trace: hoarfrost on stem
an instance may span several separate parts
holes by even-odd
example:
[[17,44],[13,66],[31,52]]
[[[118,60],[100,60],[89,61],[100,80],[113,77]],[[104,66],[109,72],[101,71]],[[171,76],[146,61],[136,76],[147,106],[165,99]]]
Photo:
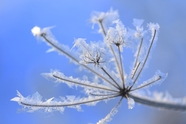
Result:
[[142,38],[144,35],[142,24],[143,24],[144,20],[140,19],[133,19],[133,24],[136,28],[136,32],[134,34],[135,37],[138,38]]
[[[98,32],[101,33],[106,34],[106,33],[107,28],[111,25],[113,21],[117,20],[119,17],[118,11],[114,10],[112,8],[107,12],[102,12],[94,11],[91,16],[90,22],[91,22],[93,23],[92,28],[93,29],[94,29],[94,25],[96,24],[100,25],[98,26],[100,27]],[[105,28],[106,30],[102,30]]]
[[[149,87],[153,84],[157,84],[163,82],[168,75],[158,71],[157,71],[153,77],[145,81],[139,85],[135,82],[139,82],[139,78],[141,75],[148,62],[148,59],[152,52],[157,40],[158,33],[160,26],[156,23],[148,23],[147,25],[148,29],[145,29],[142,25],[144,20],[134,19],[133,24],[135,27],[135,29],[129,29],[119,20],[119,16],[118,12],[111,9],[110,11],[106,12],[94,12],[90,20],[94,24],[99,24],[99,33],[102,33],[104,37],[103,41],[95,42],[86,42],[86,38],[79,38],[75,39],[74,44],[71,49],[65,45],[61,44],[55,39],[50,31],[52,27],[46,28],[42,28],[35,26],[31,31],[34,36],[41,39],[49,45],[52,49],[48,51],[56,51],[61,54],[66,56],[71,61],[93,74],[95,78],[91,81],[86,78],[81,79],[70,76],[70,77],[65,76],[64,74],[60,72],[55,70],[48,73],[41,74],[47,78],[52,78],[58,83],[63,83],[67,84],[70,88],[79,86],[83,88],[85,93],[86,97],[82,98],[71,96],[61,97],[60,99],[56,99],[53,97],[43,101],[41,95],[37,92],[31,96],[25,97],[17,91],[17,97],[12,98],[11,101],[19,102],[17,103],[22,106],[30,112],[42,109],[47,112],[51,112],[56,110],[62,112],[64,111],[65,107],[74,108],[81,112],[81,105],[94,105],[101,101],[107,101],[120,96],[120,99],[116,105],[105,118],[101,119],[97,124],[102,124],[108,123],[117,112],[119,106],[125,97],[128,101],[128,108],[131,109],[134,107],[135,102],[146,105],[154,107],[167,109],[171,109],[179,111],[186,111],[186,99],[175,99],[168,95],[164,95],[156,93],[151,96],[141,94],[140,89]],[[123,63],[123,59],[127,59],[123,54],[126,47],[134,49],[134,59],[133,66],[130,73],[126,73],[124,68],[128,67]],[[147,36],[150,35],[150,38]]]

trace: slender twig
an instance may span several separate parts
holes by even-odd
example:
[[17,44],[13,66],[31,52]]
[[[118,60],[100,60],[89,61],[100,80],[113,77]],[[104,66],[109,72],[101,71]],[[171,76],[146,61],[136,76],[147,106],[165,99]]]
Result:
[[69,103],[53,104],[55,105],[49,104],[51,105],[45,104],[40,103],[42,104],[34,104],[25,102],[21,102],[19,103],[25,106],[38,107],[60,107],[71,106],[83,104],[94,102],[99,101],[106,99],[115,98],[113,97],[117,97],[120,95],[115,95],[111,96],[102,98],[99,98],[91,100],[86,100],[81,102]]
[[145,65],[151,50],[152,45],[156,35],[156,30],[154,30],[154,35],[153,33],[152,41],[151,42],[148,50],[144,61],[141,67],[141,68],[138,73],[134,81],[133,80],[133,85],[129,88],[131,89],[133,87],[141,73]]
[[46,36],[47,34],[46,33],[42,33],[40,36],[44,38],[47,42],[48,43],[53,47],[60,51],[60,52],[65,54],[66,55],[71,59],[76,62],[79,63],[79,61],[67,52],[62,49],[50,41]]
[[141,63],[142,62],[139,62],[136,67],[132,70],[131,79],[133,79]]
[[84,86],[94,88],[108,91],[117,92],[119,91],[111,89],[108,88],[96,85],[86,84],[79,82],[67,79],[54,75],[52,76],[58,79],[72,83]]
[[[116,55],[111,45],[109,45],[110,49],[111,49],[112,53],[114,56],[116,63],[118,69],[120,74],[122,80],[121,68],[120,70],[118,59],[117,61],[117,59]],[[106,38],[106,34],[107,35],[104,27],[102,21],[104,20],[100,19],[102,20],[98,20],[99,23],[103,33]]]
[[112,115],[113,117],[113,113],[114,115],[116,111],[119,106],[120,105],[123,98],[122,96],[118,102],[107,115],[106,117],[100,120],[97,124],[105,124],[106,122],[107,120],[107,122],[110,121],[111,117]]
[[130,90],[131,91],[137,90],[145,87],[151,84],[156,82],[157,81],[161,79],[161,76],[158,77],[158,78],[148,83],[143,85],[143,84],[140,86]]
[[[133,71],[132,71],[133,73],[131,74],[131,77],[133,79],[136,73],[141,62],[138,63],[138,59],[139,59],[140,52],[142,47],[143,39],[142,37],[140,43],[139,47],[138,47],[137,55],[135,60],[134,67],[133,67]],[[138,63],[138,64],[137,63]]]
[[[111,76],[104,68],[99,65],[101,62],[100,62],[101,55],[98,55],[97,53],[96,58],[92,58],[92,55],[89,53],[89,56],[85,56],[86,57],[86,59],[88,59],[88,60],[84,60],[85,62],[90,64],[92,63],[93,64],[97,65],[99,68],[101,68],[102,71],[103,71],[106,75],[109,76],[110,79],[113,81],[114,81],[115,84],[112,83],[112,86],[115,86],[117,89],[120,89],[120,87],[114,79]],[[116,84],[116,85],[115,84]]]
[[124,70],[122,62],[121,52],[120,47],[124,42],[124,40],[122,36],[121,37],[118,31],[117,32],[119,38],[118,39],[114,44],[117,46],[118,50],[120,65],[120,69],[119,67],[120,71],[119,69],[120,73],[120,77],[122,82],[123,88],[124,90],[125,86],[125,78],[124,80],[125,77]]
[[121,104],[121,100],[122,101],[124,97],[121,97],[117,104],[116,103],[116,107],[115,105],[114,107],[111,111],[117,108],[119,108],[117,107]]
[[[120,76],[120,78],[122,82],[123,88],[125,87],[124,84],[124,70],[122,65],[121,52],[119,46],[120,46],[122,42],[118,43],[114,43],[118,48],[119,57],[120,61],[120,63],[119,63],[115,52],[111,44],[109,44],[109,47],[114,57],[116,64],[117,70],[120,72],[118,72]],[[118,35],[119,37],[119,34]],[[123,42],[123,39],[122,40]]]
[[121,80],[122,80],[123,75],[122,74],[122,67],[121,69],[118,61],[118,60],[114,51],[112,45],[109,45],[113,55],[114,55],[115,63],[116,61],[116,66],[119,72]]
[[92,69],[87,66],[83,64],[80,64],[78,60],[68,53],[53,43],[45,36],[47,35],[43,33],[42,35],[41,33],[41,37],[42,37],[52,46],[61,52],[68,56],[68,57],[76,62],[90,71],[93,72],[93,73],[101,78],[112,85],[116,88],[118,89],[115,85],[111,84],[113,83],[111,82],[107,79]]
[[121,51],[119,46],[117,46],[118,48],[119,57],[120,61],[121,69],[121,77],[123,86],[123,90],[125,88],[125,84],[124,75],[124,71],[121,57]]
[[[122,89],[121,88],[118,84],[108,72],[102,67],[99,67],[106,73],[104,74],[108,75],[111,80],[116,84],[118,89]],[[113,85],[115,86],[114,83]]]
[[117,95],[118,94],[119,96],[119,91],[118,93],[114,93],[106,94],[101,94],[89,93],[90,95],[97,96],[110,96]]
[[134,67],[135,67],[138,61],[141,49],[142,48],[143,38],[141,38],[140,44],[138,48],[137,55],[135,61]]
[[99,19],[98,21],[100,25],[100,29],[101,28],[104,35],[105,36],[106,36],[106,32],[104,28],[103,23],[102,24],[103,19]]

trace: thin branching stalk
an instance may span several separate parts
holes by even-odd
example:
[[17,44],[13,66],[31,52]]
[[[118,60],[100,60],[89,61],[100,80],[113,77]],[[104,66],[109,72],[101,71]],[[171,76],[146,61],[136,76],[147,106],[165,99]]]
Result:
[[[116,54],[111,44],[109,44],[109,47],[111,51],[114,56],[117,67],[118,71],[119,71],[121,80],[124,82],[124,76],[122,72],[124,71],[121,69],[124,69],[120,67],[118,60],[116,56]],[[101,20],[100,22],[99,20],[99,23],[103,32],[103,33],[106,38],[106,34],[107,35],[104,27]]]
[[135,67],[138,61],[140,53],[142,46],[143,42],[143,38],[141,38],[140,44],[138,48],[137,55],[135,61],[134,67]]
[[[96,67],[96,65],[100,68],[101,68],[102,71],[108,76],[109,76],[109,78],[115,83],[114,85],[111,81],[110,83],[111,85],[118,89],[120,89],[120,87],[117,83],[109,74],[104,68],[100,66],[101,65],[99,64],[104,62],[100,62],[101,54],[100,56],[97,52],[96,58],[93,58],[92,55],[88,49],[86,49],[86,48],[82,43],[83,48],[85,49],[88,54],[89,55],[85,56],[86,59],[84,59],[85,62],[90,64],[94,64]],[[85,60],[88,59],[90,61]]]
[[109,48],[111,49],[112,53],[114,56],[114,57],[116,64],[117,69],[118,69],[121,80],[122,80],[123,77],[122,72],[122,67],[121,69],[117,58],[114,50],[113,49],[112,45],[108,45],[111,46]]
[[48,43],[53,47],[55,48],[62,53],[66,55],[71,59],[77,63],[79,64],[79,61],[70,54],[56,45],[49,40],[46,36],[47,34],[46,33],[42,33],[41,36],[42,37],[46,40],[44,41],[48,41],[46,42]]
[[[142,43],[143,43],[143,38],[141,38],[140,46],[139,44],[138,51],[137,51],[137,55],[135,60],[134,66],[132,71],[133,73],[132,74],[131,77],[133,79],[137,71],[140,64],[140,62],[138,63],[138,59],[139,59],[140,52],[142,47]],[[138,64],[137,64],[138,63]]]
[[119,91],[108,88],[103,87],[95,85],[87,84],[82,83],[75,81],[67,79],[54,75],[52,76],[60,80],[65,81],[76,84],[84,86],[98,89],[103,90],[114,92],[118,92]]
[[95,96],[107,96],[107,97],[115,95],[120,95],[119,92],[118,93],[114,93],[104,94],[100,94],[90,93],[90,95]]
[[132,70],[131,79],[133,79],[141,63],[142,62],[138,62],[136,67]]
[[136,88],[131,89],[130,91],[134,91],[145,87],[150,85],[160,80],[161,78],[161,76],[160,76],[156,79],[155,79],[152,81],[146,84],[140,86]]
[[100,25],[100,29],[101,28],[104,35],[106,38],[106,34],[107,35],[104,27],[102,21],[103,23],[103,19],[99,19],[98,21]]
[[101,68],[105,73],[105,74],[109,76],[109,78],[118,86],[113,85],[118,89],[122,89],[121,88],[118,84],[108,72],[102,67]]
[[154,41],[156,34],[156,30],[154,30],[154,35],[153,33],[152,41],[151,42],[148,50],[144,61],[135,79],[133,82],[133,85],[129,88],[131,89],[133,87],[141,73],[145,65],[149,55]]
[[125,82],[124,75],[124,71],[122,61],[121,55],[121,51],[119,46],[116,47],[118,47],[118,51],[120,60],[121,70],[121,77],[123,86],[123,90],[125,87]]
[[100,101],[102,100],[114,98],[120,96],[118,94],[116,95],[111,96],[100,98],[96,98],[92,100],[88,100],[81,102],[66,103],[58,104],[51,105],[50,103],[50,105],[46,104],[41,104],[43,103],[39,104],[34,104],[25,102],[21,102],[19,103],[26,106],[37,107],[45,107],[43,108],[48,107],[59,107],[72,106],[84,104],[89,103]]
[[115,116],[113,115],[117,113],[117,109],[121,103],[121,102],[123,99],[123,98],[122,96],[118,102],[107,115],[106,117],[100,120],[97,124],[105,124],[110,121],[108,118],[112,119],[111,118],[113,117],[111,116]]
[[92,72],[96,75],[100,77],[100,78],[104,80],[110,84],[115,87],[116,86],[111,83],[113,82],[111,82],[107,79],[92,69],[87,66],[83,64],[80,64],[78,60],[72,56],[62,49],[50,41],[46,36],[46,34],[41,34],[41,38],[42,36],[50,45],[58,50],[62,53],[66,55],[73,60],[79,64],[87,69]]

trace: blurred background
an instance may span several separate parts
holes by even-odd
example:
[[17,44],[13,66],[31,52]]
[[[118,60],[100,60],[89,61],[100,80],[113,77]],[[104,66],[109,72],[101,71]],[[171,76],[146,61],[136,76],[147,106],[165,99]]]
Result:
[[[87,1],[79,0],[57,0],[53,1],[45,0],[34,0],[30,1],[26,0],[18,0],[14,1],[10,0],[0,0],[0,87],[0,124],[52,124],[94,124],[99,120],[106,116],[119,99],[115,99],[108,102],[101,102],[92,107],[82,106],[83,112],[79,112],[73,109],[68,108],[62,113],[58,112],[48,113],[41,111],[30,113],[26,112],[16,103],[9,100],[16,96],[16,90],[20,91],[25,96],[31,95],[37,91],[42,95],[44,100],[49,98],[70,95],[82,96],[82,92],[81,89],[69,89],[66,85],[60,84],[58,85],[49,80],[48,80],[41,76],[41,73],[50,72],[50,69],[57,69],[59,70],[68,76],[81,77],[84,75],[78,71],[78,67],[69,62],[69,60],[55,52],[45,54],[49,47],[44,43],[37,40],[31,33],[31,29],[35,26],[45,27],[50,26],[57,26],[52,31],[54,35],[61,43],[66,44],[71,47],[73,44],[74,38],[85,38],[89,41],[97,41],[102,40],[102,36],[95,32],[97,30],[90,30],[92,25],[88,20],[93,11],[108,11],[111,7],[119,12],[122,22],[128,27],[133,28],[132,24],[133,18],[144,19],[144,26],[149,22],[154,22],[159,23],[160,27],[158,42],[145,71],[143,71],[143,76],[147,79],[153,75],[156,70],[160,70],[168,73],[168,77],[161,85],[157,85],[151,88],[150,91],[168,92],[174,97],[178,98],[186,96],[186,59],[185,55],[186,51],[186,2],[183,0],[158,0],[154,1],[148,0],[91,0]],[[136,104],[132,110],[128,110],[127,105],[127,101],[124,99],[118,113],[114,117],[110,124],[186,124],[186,113],[165,110],[161,110],[142,105]]]

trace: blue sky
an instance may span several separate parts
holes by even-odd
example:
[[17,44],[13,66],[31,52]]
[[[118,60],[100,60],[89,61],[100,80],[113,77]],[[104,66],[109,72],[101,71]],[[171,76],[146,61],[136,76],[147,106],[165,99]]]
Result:
[[[57,1],[35,0],[30,1],[26,0],[18,0],[14,1],[8,0],[1,0],[0,3],[0,59],[0,100],[1,104],[0,109],[0,124],[11,124],[15,123],[22,124],[49,124],[53,123],[58,124],[77,124],[77,122],[83,124],[94,123],[105,116],[117,102],[118,99],[109,101],[108,103],[102,102],[93,107],[89,107],[83,106],[83,112],[79,112],[73,109],[66,109],[63,114],[56,112],[48,114],[41,112],[28,113],[21,109],[21,106],[14,102],[11,102],[10,99],[16,96],[16,90],[19,90],[24,96],[31,95],[37,91],[46,99],[55,96],[55,97],[75,94],[77,90],[68,88],[64,85],[57,85],[41,76],[41,73],[50,72],[50,69],[58,69],[63,72],[68,76],[72,75],[78,77],[83,75],[77,71],[78,67],[72,64],[63,56],[61,56],[54,52],[50,53],[46,53],[48,46],[44,43],[37,40],[31,33],[31,29],[36,25],[41,27],[56,26],[52,31],[58,41],[72,47],[74,38],[85,38],[89,41],[103,40],[101,35],[97,34],[95,30],[91,30],[91,25],[88,20],[92,11],[107,11],[111,8],[118,10],[122,21],[127,27],[132,27],[132,22],[133,18],[145,19],[144,23],[153,22],[159,23],[160,27],[158,42],[149,63],[149,67],[143,72],[143,76],[149,76],[153,75],[155,71],[159,69],[163,72],[168,72],[168,78],[160,85],[152,87],[152,91],[163,91],[168,92],[174,97],[182,97],[186,96],[186,60],[185,56],[186,50],[186,37],[185,33],[186,25],[186,4],[184,0],[163,0],[155,0],[157,1],[145,0],[138,1],[132,0],[91,0],[87,1],[79,0],[78,2],[74,0],[55,0]],[[117,113],[111,122],[111,124],[121,124],[125,123],[132,124],[158,124],[163,124],[167,123],[172,124],[182,124],[186,123],[186,114],[177,112],[167,111],[163,111],[138,104],[131,110],[127,110],[127,101],[123,100],[122,105]]]

